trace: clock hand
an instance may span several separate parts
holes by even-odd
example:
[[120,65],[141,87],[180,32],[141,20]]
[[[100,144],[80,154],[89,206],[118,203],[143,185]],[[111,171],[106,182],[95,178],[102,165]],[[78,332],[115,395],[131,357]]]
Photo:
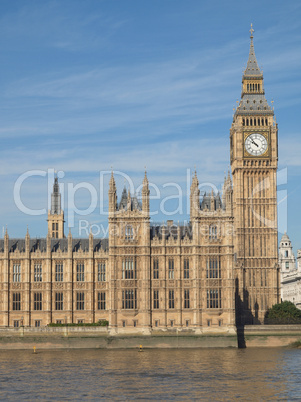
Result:
[[260,146],[252,139],[251,138],[251,142],[258,147]]

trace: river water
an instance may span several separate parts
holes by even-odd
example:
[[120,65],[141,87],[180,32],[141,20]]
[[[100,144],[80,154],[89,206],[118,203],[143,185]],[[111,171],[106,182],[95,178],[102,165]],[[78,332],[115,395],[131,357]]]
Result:
[[72,400],[152,400],[225,400],[301,400],[301,349],[180,349],[159,349],[145,350],[141,353],[136,350],[97,350],[36,351],[35,355],[32,351],[0,351],[0,400],[47,400],[51,401]]

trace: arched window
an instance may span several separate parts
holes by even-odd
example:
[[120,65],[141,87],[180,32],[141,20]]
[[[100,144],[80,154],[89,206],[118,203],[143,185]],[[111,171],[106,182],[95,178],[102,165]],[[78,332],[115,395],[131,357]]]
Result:
[[243,126],[245,126],[245,119],[243,119],[242,122]]
[[253,119],[250,119],[250,126],[254,125],[253,124]]
[[262,119],[261,121],[262,127],[264,124],[264,119]]
[[246,125],[249,126],[249,119],[246,119]]
[[209,228],[209,240],[212,240],[217,239],[217,226],[215,225],[211,225]]
[[134,236],[133,227],[130,225],[126,225],[125,230],[125,239],[128,240],[133,240]]

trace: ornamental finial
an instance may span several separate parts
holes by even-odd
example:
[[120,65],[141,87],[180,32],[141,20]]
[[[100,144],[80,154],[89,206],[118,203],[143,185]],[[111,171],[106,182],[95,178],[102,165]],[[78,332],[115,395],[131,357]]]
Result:
[[251,22],[251,27],[250,31],[251,35],[250,38],[254,38],[253,37],[254,28],[253,30],[253,25]]

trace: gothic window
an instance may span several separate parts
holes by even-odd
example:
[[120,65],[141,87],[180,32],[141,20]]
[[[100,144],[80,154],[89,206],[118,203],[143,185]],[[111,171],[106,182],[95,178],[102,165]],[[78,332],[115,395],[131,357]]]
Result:
[[245,119],[243,117],[242,123],[244,127],[245,125]]
[[154,290],[153,295],[154,296],[153,299],[153,303],[154,309],[159,309],[159,290]]
[[211,225],[209,228],[209,240],[213,240],[217,239],[217,227],[215,225]]
[[159,261],[156,257],[156,259],[154,259],[153,264],[153,279],[159,279]]
[[174,308],[174,290],[169,290],[169,308],[172,309]]
[[21,310],[21,293],[13,293],[13,301],[12,310],[17,311]]
[[103,263],[98,263],[98,281],[101,282],[105,282],[106,280],[106,266],[105,262],[101,262]]
[[77,306],[76,304],[77,310],[84,310],[85,294],[82,292],[77,292]]
[[209,289],[211,290],[207,290],[207,308],[210,309],[217,308],[221,308],[221,289]]
[[61,262],[57,263],[56,262],[55,269],[55,281],[58,282],[62,282],[63,280],[63,263]]
[[221,274],[219,261],[218,257],[210,257],[207,261],[207,278],[211,278],[209,279],[216,278],[221,278]]
[[42,293],[38,292],[39,293],[34,293],[34,310],[39,311],[37,310],[42,310]]
[[133,260],[132,257],[131,259],[126,259],[122,261],[122,279],[136,279],[136,264]]
[[98,295],[98,309],[101,310],[105,310],[106,308],[106,293],[104,292],[99,292]]
[[190,290],[186,289],[184,291],[184,308],[190,308],[190,298],[189,291]]
[[168,278],[170,279],[174,279],[174,261],[173,259],[169,259],[169,274]]
[[39,264],[34,264],[34,282],[41,282],[42,280],[42,264],[38,263]]
[[20,264],[14,264],[13,267],[13,282],[20,282],[21,280],[21,268]]
[[84,281],[84,277],[85,273],[84,263],[77,263],[77,282],[82,282]]
[[249,126],[249,119],[247,117],[246,121],[246,125]]
[[134,235],[133,228],[131,225],[126,225],[125,230],[125,239],[128,240],[132,240],[134,239]]
[[132,289],[128,290],[123,290],[122,293],[122,308],[125,309],[137,309],[137,290],[135,289]]
[[189,279],[189,259],[184,259],[184,279]]
[[63,310],[63,293],[61,292],[57,292],[59,293],[55,293],[55,310],[59,311]]

